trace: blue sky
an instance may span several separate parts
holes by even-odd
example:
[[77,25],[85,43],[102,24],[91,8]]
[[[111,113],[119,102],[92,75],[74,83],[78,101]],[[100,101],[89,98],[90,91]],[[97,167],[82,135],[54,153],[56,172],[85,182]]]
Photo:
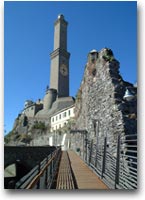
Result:
[[46,85],[49,85],[50,71],[50,54],[53,50],[54,36],[54,23],[57,17],[61,12],[69,23],[68,28],[68,50],[71,54],[70,61],[70,96],[75,96],[81,81],[87,59],[88,52],[93,49],[100,50],[105,47],[108,47],[112,49],[116,58],[120,63],[120,71],[124,80],[134,83],[137,81],[137,11],[136,2],[114,2],[5,2],[4,9],[4,118],[5,128],[8,133],[11,130],[15,119],[23,108],[26,99],[31,99],[35,101],[39,98],[44,98]]

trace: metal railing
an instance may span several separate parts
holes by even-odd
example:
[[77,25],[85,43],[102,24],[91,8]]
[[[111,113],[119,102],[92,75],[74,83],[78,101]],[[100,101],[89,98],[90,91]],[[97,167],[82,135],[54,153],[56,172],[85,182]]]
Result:
[[27,174],[19,180],[16,184],[15,189],[49,189],[52,187],[57,171],[61,155],[61,148],[57,148],[55,151],[50,154],[41,162],[37,165]]
[[111,147],[110,148],[107,144],[107,138],[98,138],[98,141],[97,145],[93,143],[93,140],[89,141],[90,140],[86,140],[85,161],[97,174],[106,184],[109,188],[114,189],[137,189],[137,135],[132,134],[134,135],[127,135],[121,136],[119,135],[116,143],[113,143]]
[[[71,130],[72,136],[72,143],[74,144],[71,149],[77,150],[80,145],[80,150],[79,154],[82,158],[94,171],[103,181],[110,189],[137,189],[137,136],[136,134],[124,135],[120,135],[112,137],[106,138],[108,137],[96,136],[98,137],[90,140],[88,137],[89,135],[87,131],[83,130],[73,130],[72,132]],[[80,137],[77,135],[79,134],[81,135],[80,139],[83,141],[79,141],[79,146],[77,145],[76,144],[75,140]],[[75,137],[73,135],[76,135],[78,137]]]

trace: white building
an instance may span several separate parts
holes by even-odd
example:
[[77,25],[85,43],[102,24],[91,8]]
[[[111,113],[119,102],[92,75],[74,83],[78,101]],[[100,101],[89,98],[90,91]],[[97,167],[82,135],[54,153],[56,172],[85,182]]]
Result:
[[50,120],[51,122],[51,132],[55,131],[63,127],[67,124],[69,119],[74,117],[74,105],[71,106],[66,108],[59,111],[51,116]]

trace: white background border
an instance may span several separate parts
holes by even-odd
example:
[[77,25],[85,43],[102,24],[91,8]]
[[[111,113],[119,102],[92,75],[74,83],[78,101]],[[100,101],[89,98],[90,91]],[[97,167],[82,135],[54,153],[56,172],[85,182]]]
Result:
[[1,149],[0,156],[0,197],[5,200],[10,199],[18,200],[29,199],[36,200],[42,198],[47,200],[51,198],[56,199],[73,199],[77,197],[85,199],[91,198],[91,200],[98,198],[110,200],[122,200],[145,199],[145,133],[142,131],[145,130],[144,116],[145,112],[145,105],[144,107],[145,102],[144,98],[145,90],[144,88],[145,84],[145,66],[143,65],[145,56],[145,40],[143,36],[145,36],[145,0],[138,0],[138,46],[138,87],[138,156],[139,160],[138,165],[138,189],[134,191],[133,190],[129,191],[123,190],[96,191],[92,190],[65,191],[61,191],[57,192],[56,190],[52,191],[42,190],[35,190],[31,191],[21,190],[4,190],[3,181],[3,159],[4,155],[3,146],[3,138],[4,116],[4,58],[4,1],[0,1],[0,81],[1,79],[0,88],[0,145]]

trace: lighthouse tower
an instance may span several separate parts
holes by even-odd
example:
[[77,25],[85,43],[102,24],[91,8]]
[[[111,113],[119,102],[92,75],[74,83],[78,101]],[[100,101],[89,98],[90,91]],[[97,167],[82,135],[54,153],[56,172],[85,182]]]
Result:
[[37,113],[37,117],[46,117],[46,118],[59,111],[60,110],[64,109],[74,104],[74,98],[69,96],[69,62],[70,54],[67,50],[67,30],[68,22],[65,20],[63,15],[61,14],[62,15],[58,15],[58,17],[54,24],[54,49],[52,53],[50,55],[51,59],[50,72],[50,87],[47,86],[45,95],[43,99],[43,110],[42,110]]
[[57,97],[68,97],[69,95],[69,62],[70,54],[71,53],[67,52],[67,28],[68,22],[65,20],[63,14],[59,15],[55,23],[54,34],[54,51],[50,54],[51,58],[51,63],[50,84],[50,88],[56,89],[57,91]]

